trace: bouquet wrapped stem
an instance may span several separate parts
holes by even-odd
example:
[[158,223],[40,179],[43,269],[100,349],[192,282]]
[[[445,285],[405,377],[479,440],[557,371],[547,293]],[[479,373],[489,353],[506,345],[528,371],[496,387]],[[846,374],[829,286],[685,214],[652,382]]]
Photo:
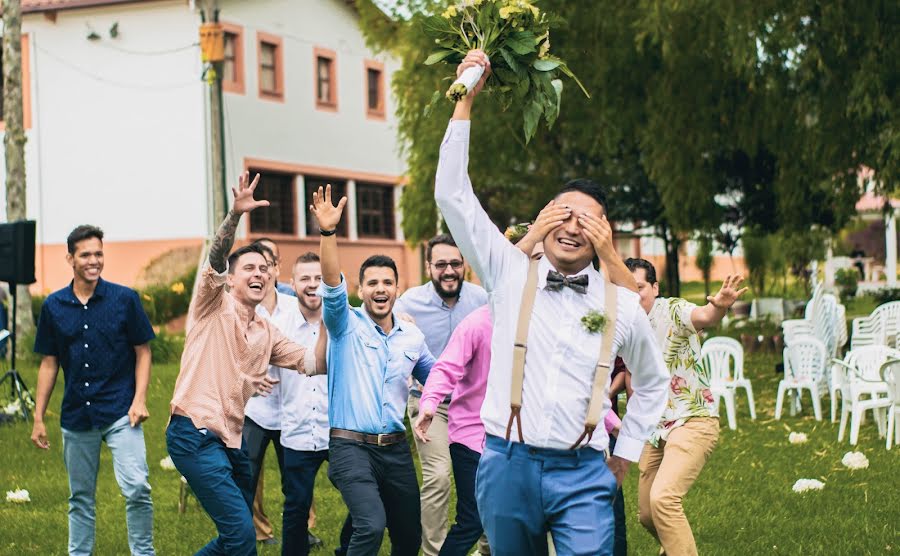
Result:
[[[480,49],[490,58],[493,72],[485,87],[492,93],[500,96],[504,109],[514,106],[523,108],[523,130],[527,142],[532,138],[542,116],[549,128],[558,116],[563,86],[561,76],[566,76],[574,80],[587,97],[591,96],[562,59],[552,55],[550,51],[550,34],[556,20],[535,6],[538,0],[452,0],[442,13],[429,16],[424,23],[425,31],[438,47],[425,61],[426,66],[442,62],[457,64],[473,49]],[[466,69],[452,84],[444,95],[449,101],[458,102],[473,90],[483,75],[484,68],[479,66]],[[442,95],[438,92],[432,97],[432,107]]]

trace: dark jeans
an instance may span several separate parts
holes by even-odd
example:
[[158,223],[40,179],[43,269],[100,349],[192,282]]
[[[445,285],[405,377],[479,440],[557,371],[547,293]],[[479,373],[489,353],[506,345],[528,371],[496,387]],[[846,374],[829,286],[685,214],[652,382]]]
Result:
[[274,445],[279,468],[282,476],[282,488],[284,484],[284,451],[280,441],[281,430],[269,430],[260,426],[248,417],[245,417],[242,433],[243,443],[242,449],[247,453],[251,468],[251,498],[255,495],[267,449],[270,442]]
[[481,454],[459,443],[451,443],[449,447],[452,463],[457,495],[456,516],[456,521],[452,526],[439,552],[440,556],[467,556],[483,532],[478,510],[475,493],[475,479]]
[[[613,556],[627,556],[626,518],[624,498],[622,489],[620,486],[617,491],[613,504],[613,511],[615,523],[614,535]],[[609,441],[609,451],[611,455],[616,446],[616,439],[610,434]]]
[[330,442],[328,477],[340,492],[352,519],[352,535],[347,552],[348,556],[370,556],[378,553],[386,527],[392,544],[392,556],[417,556],[421,543],[421,534],[419,488],[409,445],[405,442],[380,447],[349,440],[332,438]]
[[309,555],[308,519],[317,472],[324,461],[328,459],[328,451],[298,451],[284,448],[284,466],[282,476],[282,490],[284,495],[282,556]]
[[245,452],[240,449],[227,448],[221,440],[210,431],[202,432],[195,427],[190,419],[179,415],[173,415],[166,431],[167,449],[177,470],[184,476],[199,502],[215,523],[219,536],[197,552],[196,555],[248,556],[257,554],[251,509],[254,490],[250,486],[251,476],[250,463]]

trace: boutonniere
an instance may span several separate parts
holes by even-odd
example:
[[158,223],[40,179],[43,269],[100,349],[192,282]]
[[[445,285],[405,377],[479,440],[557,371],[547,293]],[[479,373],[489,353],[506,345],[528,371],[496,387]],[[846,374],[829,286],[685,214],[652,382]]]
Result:
[[604,332],[607,325],[607,317],[605,313],[595,310],[591,310],[581,318],[582,325],[586,331],[596,334],[597,333]]

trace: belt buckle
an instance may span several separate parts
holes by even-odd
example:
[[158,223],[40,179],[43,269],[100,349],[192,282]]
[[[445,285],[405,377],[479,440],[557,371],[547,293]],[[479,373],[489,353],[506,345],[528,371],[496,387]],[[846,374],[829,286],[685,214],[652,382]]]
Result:
[[377,446],[380,447],[384,446],[386,444],[382,444],[382,437],[387,435],[380,433],[377,436]]

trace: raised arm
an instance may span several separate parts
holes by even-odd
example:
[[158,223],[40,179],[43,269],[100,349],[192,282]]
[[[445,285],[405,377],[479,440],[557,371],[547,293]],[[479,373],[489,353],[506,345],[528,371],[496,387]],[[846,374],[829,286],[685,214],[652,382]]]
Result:
[[248,184],[249,180],[249,172],[245,171],[239,178],[238,189],[231,188],[234,198],[233,207],[228,213],[217,231],[210,249],[208,259],[211,267],[219,273],[223,273],[227,268],[227,258],[234,243],[235,233],[241,217],[245,212],[249,212],[258,207],[269,207],[269,202],[265,200],[254,201],[253,196],[261,175],[256,175],[252,182]]
[[320,257],[322,269],[322,281],[319,291],[323,298],[323,321],[329,333],[334,337],[340,337],[347,331],[349,320],[349,308],[346,284],[341,274],[336,235],[336,229],[347,201],[343,196],[335,206],[332,202],[332,192],[330,183],[324,189],[320,187],[313,195],[313,203],[310,207],[310,211],[317,219],[320,230]]
[[739,297],[749,289],[745,287],[740,289],[743,278],[736,275],[734,276],[728,275],[724,281],[720,290],[714,296],[707,296],[708,303],[702,307],[695,308],[691,314],[691,322],[696,330],[700,330],[716,326],[724,317],[729,309]]
[[[493,290],[496,284],[502,281],[512,261],[526,259],[504,237],[487,215],[474,193],[468,174],[468,156],[471,107],[475,95],[490,72],[488,66],[485,75],[472,93],[458,103],[440,148],[440,158],[436,175],[435,192],[436,202],[463,256],[468,260],[488,291]],[[458,69],[458,74],[475,64],[486,65],[488,61],[482,52],[472,50]]]

